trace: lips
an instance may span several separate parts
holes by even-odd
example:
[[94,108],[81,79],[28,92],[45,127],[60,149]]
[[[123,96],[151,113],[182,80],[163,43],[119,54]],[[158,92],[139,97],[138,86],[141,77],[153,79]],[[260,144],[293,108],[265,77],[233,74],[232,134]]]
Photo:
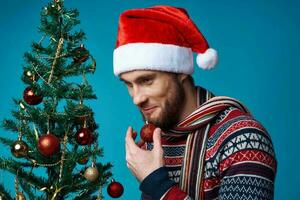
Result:
[[157,107],[155,106],[151,107],[142,108],[142,112],[146,115],[148,115],[154,112]]

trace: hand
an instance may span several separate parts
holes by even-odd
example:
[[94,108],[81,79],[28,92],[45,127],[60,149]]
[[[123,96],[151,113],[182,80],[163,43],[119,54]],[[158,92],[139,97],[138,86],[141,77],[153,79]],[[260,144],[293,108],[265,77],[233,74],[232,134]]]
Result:
[[137,179],[141,182],[151,173],[164,165],[163,151],[161,143],[161,129],[157,127],[154,131],[153,136],[153,142],[154,146],[152,150],[152,151],[145,150],[140,148],[137,144],[135,144],[133,137],[133,130],[130,126],[127,130],[126,139],[125,137],[126,156],[127,166]]

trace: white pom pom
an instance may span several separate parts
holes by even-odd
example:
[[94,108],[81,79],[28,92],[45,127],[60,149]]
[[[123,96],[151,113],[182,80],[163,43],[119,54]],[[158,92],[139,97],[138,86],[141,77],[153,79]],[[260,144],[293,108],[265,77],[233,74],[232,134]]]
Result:
[[211,48],[209,48],[202,54],[198,54],[196,59],[197,65],[201,68],[205,70],[209,70],[213,68],[217,63],[218,59],[218,55],[216,50]]

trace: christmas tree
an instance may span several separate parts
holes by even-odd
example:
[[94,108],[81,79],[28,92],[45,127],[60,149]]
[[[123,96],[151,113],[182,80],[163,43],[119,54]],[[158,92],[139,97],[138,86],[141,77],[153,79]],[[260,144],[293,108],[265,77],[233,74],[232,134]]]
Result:
[[[7,171],[15,175],[15,198],[7,190],[0,182],[0,199],[39,199],[43,200],[66,199],[78,199],[83,200],[102,199],[101,190],[112,175],[110,171],[111,164],[98,162],[97,158],[103,156],[103,149],[96,144],[99,136],[97,123],[95,122],[93,110],[87,104],[87,100],[97,99],[89,82],[86,75],[95,73],[96,65],[95,60],[83,44],[85,37],[84,31],[75,29],[80,22],[78,18],[79,12],[75,9],[68,10],[64,6],[63,0],[55,0],[44,7],[41,13],[41,24],[39,28],[41,39],[37,42],[32,42],[32,50],[24,54],[25,62],[23,69],[22,81],[26,84],[22,99],[14,99],[16,107],[12,112],[12,119],[4,119],[2,124],[3,128],[15,133],[15,139],[0,137],[0,142],[10,148],[13,156],[8,158],[0,157],[0,169]],[[117,182],[113,182],[112,193],[117,197],[122,194],[124,188]]]

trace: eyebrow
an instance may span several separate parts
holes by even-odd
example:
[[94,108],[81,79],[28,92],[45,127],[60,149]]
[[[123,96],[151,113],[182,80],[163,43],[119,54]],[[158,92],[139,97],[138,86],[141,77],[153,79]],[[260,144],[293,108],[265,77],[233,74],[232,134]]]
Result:
[[[156,74],[145,74],[147,75],[142,75],[133,80],[133,82],[138,83],[144,80],[145,79],[151,79],[155,78]],[[129,83],[129,82],[121,78],[120,79],[119,77],[120,81],[126,82],[124,83]]]

